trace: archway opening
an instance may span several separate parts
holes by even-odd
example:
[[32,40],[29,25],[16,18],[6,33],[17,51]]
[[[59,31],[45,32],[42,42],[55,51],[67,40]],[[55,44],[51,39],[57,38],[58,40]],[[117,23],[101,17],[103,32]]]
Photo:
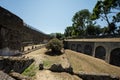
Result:
[[106,51],[104,47],[100,46],[98,46],[95,50],[95,57],[101,59],[105,60]]
[[120,66],[120,48],[118,48],[113,50],[112,49],[110,56],[110,64],[118,66]]
[[89,45],[85,45],[84,49],[84,53],[88,55],[92,55],[92,47]]
[[77,52],[82,52],[82,47],[79,43],[77,46]]
[[74,50],[75,52],[75,44],[72,44],[71,46],[71,50]]

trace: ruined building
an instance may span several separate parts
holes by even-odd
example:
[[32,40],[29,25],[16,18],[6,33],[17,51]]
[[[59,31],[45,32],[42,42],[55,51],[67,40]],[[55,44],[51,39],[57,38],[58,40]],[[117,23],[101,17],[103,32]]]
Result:
[[24,47],[25,46],[29,44],[39,44],[39,43],[44,41],[42,40],[49,39],[49,36],[45,34],[40,31],[39,31],[28,25],[24,23],[22,19],[17,16],[9,11],[1,7],[0,8],[0,55],[11,55],[13,53],[17,53],[23,51]]

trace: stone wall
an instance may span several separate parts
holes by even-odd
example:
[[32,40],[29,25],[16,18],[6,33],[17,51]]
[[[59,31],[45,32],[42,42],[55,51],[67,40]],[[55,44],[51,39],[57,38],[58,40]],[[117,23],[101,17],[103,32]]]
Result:
[[16,72],[21,73],[30,65],[32,64],[34,60],[32,59],[21,57],[1,57],[0,60],[0,70],[4,71],[4,72],[8,73],[12,71]]
[[[0,8],[0,56],[2,53],[2,55],[4,54],[4,50],[2,50],[8,48],[9,50],[10,51],[17,50],[21,52],[22,52],[25,46],[29,44],[41,44],[39,43],[45,41],[43,40],[48,40],[49,38],[49,36],[34,28],[24,23],[22,19],[9,11],[1,7]],[[14,55],[14,51],[13,54],[11,55]],[[9,54],[9,53],[10,52],[6,53]]]
[[0,72],[0,80],[17,80],[13,78],[7,74],[1,71]]
[[64,47],[65,49],[69,49],[82,53],[93,56],[97,58],[99,58],[105,60],[107,62],[117,66],[120,66],[120,41],[117,42],[113,41],[89,41],[89,38],[88,41],[84,41],[84,38],[83,41],[78,41],[80,40],[76,41],[75,39],[75,42],[73,38],[70,42],[69,40],[64,41]]
[[77,73],[76,75],[83,79],[84,80],[120,80],[120,78],[115,76],[112,76],[107,74],[103,74],[102,72],[102,74],[98,73],[100,74],[94,73],[88,73],[90,74],[86,73]]

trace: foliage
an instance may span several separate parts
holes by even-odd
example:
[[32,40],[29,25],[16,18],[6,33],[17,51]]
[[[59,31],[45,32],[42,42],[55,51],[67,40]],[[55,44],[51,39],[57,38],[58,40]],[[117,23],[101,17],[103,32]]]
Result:
[[50,39],[55,38],[62,40],[63,38],[64,40],[64,34],[60,33],[52,33],[48,35],[52,38]]
[[60,33],[56,33],[56,38],[59,39],[64,39],[64,35]]
[[25,70],[22,74],[26,76],[32,77],[35,76],[37,70],[39,70],[39,67],[36,67],[35,64],[32,64],[26,69]]
[[[104,20],[108,23],[108,27],[109,31],[107,32],[111,33],[112,32],[113,34],[116,28],[115,24],[116,22],[120,22],[120,16],[119,12],[120,8],[120,0],[99,0],[96,4],[93,10],[93,15],[92,13],[91,19],[94,20],[102,18],[102,20]],[[111,20],[110,22],[111,18],[108,17],[108,14],[111,14],[111,12],[113,16],[112,18],[112,22]],[[118,9],[118,12],[114,12],[112,11],[117,11]]]
[[52,33],[48,35],[52,38],[51,39],[56,37],[56,33]]
[[86,34],[89,35],[99,35],[102,31],[103,30],[99,27],[101,26],[89,25],[88,26],[86,30]]
[[104,35],[108,34],[109,29],[107,28],[109,27],[104,27],[102,28],[102,32]]
[[46,46],[46,47],[49,51],[50,48],[52,51],[53,52],[57,52],[61,51],[61,50],[63,46],[62,42],[58,39],[57,38],[53,38],[55,39],[50,40]]
[[43,61],[44,67],[46,68],[51,66],[52,62],[48,60],[44,60],[46,61]]
[[[93,11],[92,15],[89,11],[90,10],[84,9],[79,11],[75,13],[75,14],[72,19],[73,24],[71,24],[73,25],[66,28],[64,33],[65,37],[70,37],[70,38],[82,36],[96,35],[105,34],[111,34],[111,33],[115,34],[116,31],[119,35],[120,31],[120,30],[116,28],[116,23],[119,23],[120,21],[120,0],[98,0],[94,8],[93,7]],[[104,19],[107,23],[108,24],[107,27],[103,28],[100,28],[100,26],[94,25],[96,24],[92,22],[97,19],[101,19],[103,21]]]
[[88,25],[90,25],[92,21],[90,19],[91,14],[87,9],[83,9],[83,10],[76,12],[74,16],[73,17],[72,21],[73,21],[74,32],[76,32],[75,36],[76,35],[78,36],[81,35],[85,35],[85,31]]
[[116,22],[120,22],[120,12],[115,15],[117,16],[113,16],[113,21]]
[[72,26],[68,26],[68,28],[67,26],[64,33],[65,37],[69,37],[73,35],[74,34],[74,30]]

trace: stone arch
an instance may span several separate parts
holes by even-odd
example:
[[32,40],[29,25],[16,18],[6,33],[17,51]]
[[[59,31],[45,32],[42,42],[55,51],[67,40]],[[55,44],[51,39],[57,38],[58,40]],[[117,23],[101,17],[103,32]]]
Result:
[[75,50],[76,49],[75,44],[72,44],[71,46],[71,50]]
[[85,45],[84,49],[84,53],[88,55],[92,55],[92,49],[91,45]]
[[77,47],[77,52],[82,52],[82,48],[81,44],[78,44]]
[[106,51],[104,47],[102,46],[98,46],[95,50],[95,57],[101,59],[105,60]]
[[112,50],[110,54],[110,64],[118,66],[120,66],[120,48],[115,48],[117,49]]

